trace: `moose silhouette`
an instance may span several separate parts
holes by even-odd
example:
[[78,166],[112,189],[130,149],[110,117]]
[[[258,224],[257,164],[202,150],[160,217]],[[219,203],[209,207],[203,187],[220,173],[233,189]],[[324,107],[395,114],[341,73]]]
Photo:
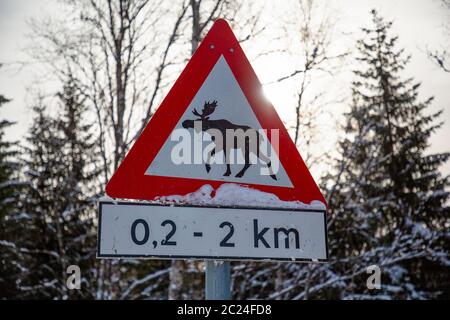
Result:
[[[222,145],[216,143],[213,149],[207,154],[207,160],[205,166],[208,174],[211,169],[210,161],[215,154],[223,150],[227,169],[223,176],[231,176],[231,169],[229,161],[233,149],[241,151],[244,156],[244,167],[234,176],[239,178],[243,177],[245,173],[250,166],[250,154],[253,154],[265,163],[269,169],[270,177],[275,180],[277,180],[276,176],[273,172],[271,165],[271,159],[260,150],[260,144],[262,140],[261,134],[255,129],[248,126],[235,124],[230,121],[225,119],[211,120],[209,116],[214,112],[217,106],[217,101],[205,101],[201,114],[195,109],[191,112],[199,118],[192,120],[186,120],[181,123],[184,129],[194,128],[195,122],[201,122],[201,130],[206,131],[213,129],[220,131],[222,135]],[[234,141],[226,141],[227,134],[227,130],[233,130]],[[242,134],[243,139],[238,139],[239,134]],[[213,135],[212,140],[215,141]]]

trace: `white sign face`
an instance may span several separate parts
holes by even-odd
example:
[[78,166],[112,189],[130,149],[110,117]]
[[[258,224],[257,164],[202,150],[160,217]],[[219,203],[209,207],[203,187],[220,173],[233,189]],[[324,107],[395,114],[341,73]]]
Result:
[[[267,135],[264,131],[224,57],[221,56],[175,127],[171,135],[166,141],[146,171],[146,175],[187,178],[191,177],[197,179],[233,182],[254,184],[287,187],[293,186],[271,143],[267,140]],[[183,122],[197,119],[193,111],[201,112],[205,102],[211,102],[216,100],[217,106],[209,116],[210,120],[215,121],[224,119],[235,125],[250,127],[258,131],[261,136],[260,147],[263,154],[268,157],[275,173],[276,180],[269,175],[261,174],[261,169],[265,167],[265,163],[251,155],[252,164],[241,178],[235,175],[242,169],[244,162],[244,156],[240,150],[235,151],[231,160],[231,174],[224,174],[226,168],[224,155],[223,151],[217,152],[213,158],[210,171],[205,170],[205,157],[202,153],[208,151],[207,147],[210,143],[211,136],[207,133],[203,133],[204,138],[200,140],[199,135],[194,135],[194,128],[187,130],[191,135],[186,138],[183,134]],[[184,145],[189,142],[189,152],[179,152],[179,145]],[[189,155],[184,154],[182,161],[174,161],[174,155],[178,157],[178,153],[189,153]],[[200,143],[202,148],[200,153],[193,148]],[[272,141],[277,140],[272,132]]]
[[324,210],[312,210],[219,207],[175,206],[119,202],[100,202],[98,254],[99,258],[129,257],[146,258],[189,259],[252,260],[309,261],[325,262],[328,258],[326,235],[326,214]]

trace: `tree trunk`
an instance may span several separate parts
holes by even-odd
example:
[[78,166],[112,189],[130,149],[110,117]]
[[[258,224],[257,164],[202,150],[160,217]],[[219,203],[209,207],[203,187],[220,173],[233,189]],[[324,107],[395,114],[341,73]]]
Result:
[[[184,275],[186,267],[186,264],[184,260],[173,260],[170,273],[170,282],[168,295],[170,300],[178,300],[182,298],[182,291],[184,283]],[[200,2],[196,0],[191,0],[190,4],[192,12],[192,28],[191,49],[191,53],[193,55],[199,44],[201,30],[200,21]]]
[[170,283],[168,296],[169,300],[178,300],[182,298],[182,291],[184,279],[185,265],[185,261],[183,260],[173,260],[171,269],[170,274]]
[[201,36],[200,15],[200,2],[196,0],[191,0],[192,16],[192,29],[191,50],[191,54],[193,54],[197,48],[199,44]]

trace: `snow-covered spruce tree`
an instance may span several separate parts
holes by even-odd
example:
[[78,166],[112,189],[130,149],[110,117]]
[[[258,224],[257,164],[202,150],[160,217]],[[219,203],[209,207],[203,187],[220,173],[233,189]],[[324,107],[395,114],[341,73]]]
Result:
[[[359,69],[354,72],[355,78],[352,87],[353,103],[347,116],[346,137],[341,144],[342,161],[338,167],[338,175],[334,177],[329,203],[332,215],[329,231],[332,265],[325,273],[330,284],[316,293],[316,297],[357,298],[429,298],[439,296],[449,283],[448,234],[450,208],[447,203],[448,197],[449,178],[441,175],[438,168],[449,159],[449,153],[427,154],[430,135],[441,126],[440,118],[441,112],[431,113],[430,108],[433,99],[420,100],[418,91],[420,86],[411,79],[402,79],[401,74],[409,59],[397,46],[397,38],[390,35],[391,22],[385,22],[373,9],[372,14],[373,28],[363,29],[365,38],[357,42]],[[366,285],[366,267],[377,264],[381,270],[381,289],[369,290]]]
[[[22,254],[19,247],[15,243],[20,234],[17,233],[18,225],[26,216],[21,215],[17,209],[18,197],[22,190],[23,185],[19,180],[19,165],[17,159],[18,153],[16,143],[6,141],[5,137],[5,130],[13,124],[6,120],[0,120],[0,299],[7,299],[16,297],[19,293],[16,282],[22,272],[26,267],[23,265]],[[9,100],[0,94],[0,107],[9,101]]]
[[[401,74],[409,58],[396,48],[397,38],[389,35],[391,23],[383,21],[373,10],[373,28],[364,30],[365,38],[357,43],[360,69],[355,72],[351,109],[347,116],[346,137],[340,145],[342,160],[336,165],[336,173],[327,177],[325,185],[328,186],[330,263],[321,265],[240,263],[234,266],[234,296],[239,298],[276,299],[372,299],[448,297],[449,240],[448,235],[450,209],[446,203],[448,199],[449,178],[440,176],[439,168],[449,158],[449,154],[427,154],[429,136],[443,124],[439,120],[441,112],[433,113],[429,111],[432,99],[421,101],[418,96],[419,85],[411,79],[402,80]],[[381,290],[371,290],[366,286],[369,275],[366,267],[378,265],[381,271]]]
[[[69,77],[62,90],[57,96],[59,114],[56,119],[47,116],[48,109],[40,103],[32,109],[35,115],[27,139],[28,145],[25,149],[28,156],[25,162],[26,171],[31,187],[30,193],[23,199],[24,208],[32,220],[23,230],[27,235],[27,241],[23,245],[29,251],[28,264],[29,272],[24,275],[21,287],[24,291],[24,297],[61,299],[74,298],[95,298],[96,272],[95,246],[96,242],[96,228],[94,228],[95,211],[94,204],[89,197],[95,195],[94,183],[99,173],[96,165],[97,155],[96,143],[91,132],[91,127],[83,116],[86,111],[83,99],[75,79]],[[68,276],[66,268],[71,265],[77,265],[81,272],[81,290],[69,290],[66,284]]]

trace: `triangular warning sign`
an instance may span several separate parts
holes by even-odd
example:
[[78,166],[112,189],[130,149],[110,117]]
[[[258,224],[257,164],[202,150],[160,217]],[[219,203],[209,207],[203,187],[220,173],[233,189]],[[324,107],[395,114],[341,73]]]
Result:
[[[217,155],[217,159],[220,165],[212,165],[210,172],[205,170],[205,163],[201,159],[195,163],[191,151],[189,159],[184,159],[189,165],[181,165],[171,160],[177,153],[177,146],[182,147],[174,134],[169,137],[147,169],[146,174],[151,175],[186,178],[191,177],[198,179],[215,180],[231,182],[258,184],[289,187],[293,186],[289,178],[271,145],[267,140],[265,133],[233,74],[224,57],[221,55],[173,130],[183,130],[182,121],[196,118],[193,110],[201,110],[205,102],[217,101],[216,106],[208,121],[212,123],[216,119],[225,119],[231,123],[243,125],[259,130],[261,137],[260,145],[264,146],[269,150],[260,152],[262,158],[266,154],[271,156],[273,164],[280,164],[274,169],[276,173],[276,180],[267,175],[261,174],[261,167],[257,165],[251,165],[242,177],[235,177],[245,163],[241,149],[231,149],[239,151],[235,156],[236,161],[230,165],[230,175],[223,175],[226,170],[225,160],[223,152]],[[205,142],[201,151],[210,143]],[[194,147],[190,144],[186,149],[190,150]],[[187,137],[188,142],[194,138]],[[255,158],[253,163],[258,164]],[[239,162],[238,156],[242,157]]]
[[159,196],[178,194],[183,195],[197,190],[206,183],[216,188],[224,183],[237,183],[275,194],[281,199],[289,201],[296,200],[306,203],[316,200],[326,203],[323,197],[271,103],[264,97],[261,85],[243,51],[226,21],[219,18],[215,23],[160,106],[107,185],[106,192],[110,197],[146,200],[151,200]]

